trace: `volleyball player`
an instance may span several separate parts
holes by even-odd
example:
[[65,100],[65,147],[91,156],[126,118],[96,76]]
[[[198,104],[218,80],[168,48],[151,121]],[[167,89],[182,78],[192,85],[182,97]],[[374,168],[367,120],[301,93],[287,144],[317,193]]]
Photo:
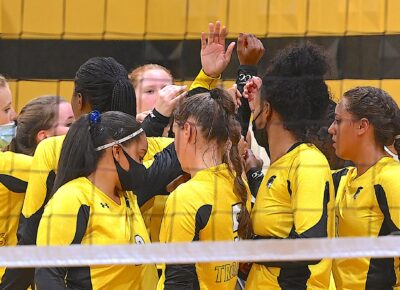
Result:
[[[90,59],[82,65],[76,73],[74,94],[71,101],[74,114],[76,118],[95,109],[101,112],[110,110],[121,111],[132,115],[136,115],[136,104],[134,91],[125,68],[112,58],[106,57],[96,57]],[[37,146],[32,163],[32,170],[34,174],[30,174],[28,186],[18,230],[19,238],[18,245],[32,245],[36,244],[37,231],[44,207],[49,200],[57,170],[61,149],[65,136],[46,138]],[[171,169],[161,176],[157,175],[158,184],[152,183],[154,191],[148,190],[150,186],[138,188],[135,192],[138,196],[138,203],[142,205],[155,194],[163,193],[166,185],[182,172],[172,149],[166,150],[164,156],[171,157],[169,162],[163,162],[164,157],[160,157],[159,161],[148,175],[152,176],[157,173],[161,167]],[[0,289],[26,289],[33,281],[34,269],[8,269],[2,281]],[[154,133],[161,124],[156,114],[149,122],[156,125],[156,129],[149,131]],[[149,152],[146,158],[150,158],[157,152]],[[152,144],[148,149],[160,147]],[[149,140],[151,144],[157,140]],[[172,94],[170,99],[177,95]]]
[[[398,105],[385,91],[372,87],[357,87],[346,92],[336,108],[335,120],[328,130],[332,137],[336,154],[341,158],[352,161],[355,166],[346,168],[335,173],[333,179],[337,180],[336,209],[337,233],[338,237],[374,237],[385,236],[400,230],[400,201],[399,197],[400,187],[400,164],[384,151],[384,147],[393,144],[398,153],[400,149],[400,113]],[[355,259],[336,259],[333,263],[333,272],[337,289],[397,289],[400,285],[399,258],[388,258],[382,259],[364,257]]]
[[[136,121],[134,117],[121,112],[107,112],[101,115],[97,110],[82,117],[72,125],[63,143],[54,189],[55,193],[45,209],[38,230],[37,245],[61,245],[80,244],[91,245],[143,243],[149,243],[149,238],[134,194],[126,190],[126,180],[122,172],[129,171],[129,160],[134,159],[138,162],[142,161],[147,151],[147,141],[143,130]],[[36,283],[39,290],[46,289],[54,290],[61,289],[155,289],[158,278],[155,265],[133,265],[111,266],[107,265],[73,268],[40,268],[36,270]]]
[[[215,241],[222,240],[234,241],[240,238],[248,238],[250,231],[250,222],[248,208],[249,189],[241,177],[242,169],[238,148],[241,128],[239,123],[235,118],[235,105],[228,93],[217,88],[208,92],[195,95],[187,99],[179,106],[174,114],[174,121],[175,145],[178,157],[184,171],[191,174],[191,179],[177,188],[168,198],[165,210],[160,233],[160,242]],[[158,289],[196,289],[196,285],[202,289],[234,289],[237,279],[238,262],[233,261],[221,263],[200,263],[185,265],[165,265]]]
[[[19,219],[26,190],[32,161],[31,157],[26,155],[0,151],[0,247],[5,246],[15,246],[17,243],[17,231]],[[16,125],[14,121],[16,115],[12,103],[12,95],[8,83],[4,77],[0,74],[0,149],[7,147],[15,136],[16,132]],[[6,268],[0,267],[0,282],[2,279]]]
[[[253,111],[253,129],[257,143],[265,148],[269,154],[271,163],[261,183],[252,212],[252,226],[257,239],[274,239],[332,237],[334,232],[333,207],[333,189],[331,173],[327,159],[313,144],[309,143],[309,133],[313,124],[318,122],[326,111],[330,98],[328,89],[323,79],[327,66],[324,56],[318,47],[306,43],[282,50],[273,60],[262,80],[261,93],[257,89],[255,94],[250,94],[250,106]],[[332,263],[328,260],[321,261],[259,263],[253,264],[247,280],[246,289],[328,289]]]

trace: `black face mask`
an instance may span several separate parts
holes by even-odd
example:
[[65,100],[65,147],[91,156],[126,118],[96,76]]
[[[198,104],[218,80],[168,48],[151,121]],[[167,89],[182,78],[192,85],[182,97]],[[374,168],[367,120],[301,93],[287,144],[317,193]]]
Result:
[[129,171],[124,170],[116,159],[113,154],[114,162],[116,167],[122,190],[127,191],[136,191],[141,189],[141,185],[146,181],[140,179],[145,175],[140,172],[146,169],[142,164],[138,163],[126,152],[122,146],[120,147],[128,161],[129,165]]
[[269,145],[268,141],[268,137],[266,133],[265,126],[262,128],[258,129],[256,125],[256,119],[260,116],[263,111],[263,110],[253,119],[252,124],[252,128],[254,135],[255,138],[259,146],[263,147],[266,151],[267,155],[270,156]]

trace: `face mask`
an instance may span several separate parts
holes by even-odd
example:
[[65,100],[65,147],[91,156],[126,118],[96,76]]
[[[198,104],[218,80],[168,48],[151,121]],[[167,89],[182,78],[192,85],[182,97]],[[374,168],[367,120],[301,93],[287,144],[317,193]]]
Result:
[[17,127],[14,121],[10,123],[4,125],[0,125],[0,148],[4,148],[10,144],[12,140],[16,135]]
[[146,168],[142,164],[138,163],[126,152],[122,146],[120,146],[129,164],[129,168],[128,171],[124,170],[114,156],[113,157],[117,172],[120,182],[122,190],[127,191],[140,191],[141,187],[137,184],[144,184],[146,180],[139,180],[144,178],[145,174],[139,174]]
[[252,128],[254,135],[255,139],[259,146],[263,147],[266,151],[267,155],[270,156],[269,148],[268,137],[266,133],[265,126],[262,128],[258,129],[256,125],[256,121],[263,111],[263,110],[253,119],[252,124]]

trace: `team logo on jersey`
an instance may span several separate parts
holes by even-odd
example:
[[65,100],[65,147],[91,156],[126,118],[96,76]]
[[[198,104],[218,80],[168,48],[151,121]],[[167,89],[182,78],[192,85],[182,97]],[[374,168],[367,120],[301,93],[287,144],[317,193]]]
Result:
[[359,186],[361,187],[358,187],[353,197],[354,201],[356,199],[363,188],[364,187]]
[[103,202],[100,203],[103,208],[109,208],[109,205],[106,203],[101,203]]
[[271,187],[273,183],[276,178],[276,175],[274,175],[270,177],[267,182],[267,187],[268,189],[271,188]]

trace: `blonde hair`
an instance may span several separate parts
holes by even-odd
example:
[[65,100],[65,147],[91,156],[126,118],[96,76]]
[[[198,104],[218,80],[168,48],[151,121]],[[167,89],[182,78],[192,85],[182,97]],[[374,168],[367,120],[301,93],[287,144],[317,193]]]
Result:
[[5,87],[8,85],[6,78],[2,75],[0,73],[0,88]]
[[161,70],[165,72],[173,79],[173,77],[170,71],[166,68],[160,65],[156,64],[147,64],[142,66],[141,66],[134,69],[132,71],[129,75],[129,78],[134,88],[136,88],[136,87],[139,83],[143,74],[147,71],[152,70]]

